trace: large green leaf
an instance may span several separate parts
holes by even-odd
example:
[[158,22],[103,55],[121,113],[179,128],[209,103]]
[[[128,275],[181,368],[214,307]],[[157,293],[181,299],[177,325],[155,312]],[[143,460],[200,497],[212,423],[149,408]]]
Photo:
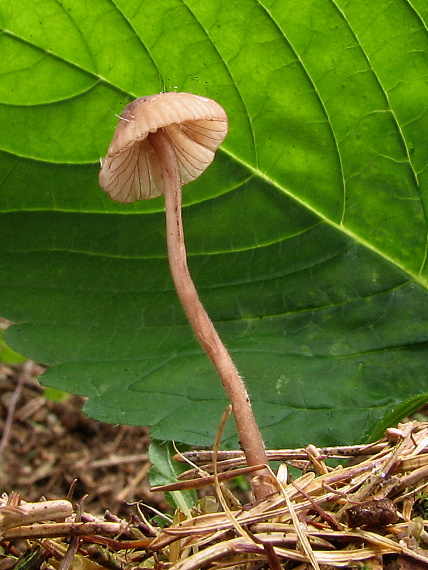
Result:
[[[367,434],[376,422],[428,392],[427,160],[427,6],[424,0],[300,0],[63,0],[0,0],[0,97],[1,271],[0,314],[18,323],[8,331],[7,340],[14,349],[51,366],[43,377],[43,383],[89,396],[86,412],[105,421],[152,425],[155,438],[211,445],[226,398],[214,371],[190,331],[171,283],[166,257],[162,198],[127,206],[114,203],[97,187],[98,159],[104,155],[122,107],[134,97],[166,90],[189,91],[216,99],[228,111],[231,131],[209,171],[185,189],[184,215],[191,270],[203,300],[247,382],[259,423],[269,446],[352,442]],[[230,426],[227,444],[237,444]]]

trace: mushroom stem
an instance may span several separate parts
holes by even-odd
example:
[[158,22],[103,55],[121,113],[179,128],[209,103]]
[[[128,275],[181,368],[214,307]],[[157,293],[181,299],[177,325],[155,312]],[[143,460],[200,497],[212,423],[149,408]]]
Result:
[[[216,368],[231,402],[241,444],[249,466],[267,465],[268,461],[263,441],[253,413],[249,397],[244,383],[239,373],[200,300],[188,268],[181,212],[182,198],[182,186],[177,156],[167,134],[160,130],[151,135],[151,143],[161,164],[165,195],[167,244],[170,269],[177,292],[189,321],[198,340]],[[269,476],[269,471],[265,468],[257,472],[252,482],[255,498],[260,500],[276,490],[259,475]]]

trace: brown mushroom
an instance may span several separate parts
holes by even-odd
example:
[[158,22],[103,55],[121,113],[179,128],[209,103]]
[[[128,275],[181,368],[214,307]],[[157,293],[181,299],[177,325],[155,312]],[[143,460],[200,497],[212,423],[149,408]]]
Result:
[[[114,200],[125,203],[165,195],[167,245],[170,268],[177,292],[196,337],[216,368],[231,401],[241,444],[250,466],[267,464],[267,458],[261,435],[254,417],[245,385],[200,300],[188,269],[181,213],[182,185],[195,179],[208,167],[228,131],[227,115],[221,106],[210,99],[186,93],[162,93],[158,95],[139,98],[129,104],[123,111],[99,175],[99,184]],[[261,499],[273,490],[270,486],[257,477],[252,481],[256,498]]]

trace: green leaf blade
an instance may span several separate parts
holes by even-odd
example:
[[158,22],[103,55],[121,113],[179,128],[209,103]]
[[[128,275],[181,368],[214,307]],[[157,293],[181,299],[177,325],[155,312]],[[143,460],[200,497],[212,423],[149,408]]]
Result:
[[[7,134],[0,143],[1,231],[0,312],[18,324],[8,329],[7,340],[13,348],[51,366],[42,378],[47,385],[89,396],[86,411],[104,421],[151,424],[154,437],[211,446],[226,399],[215,372],[196,341],[176,297],[168,269],[162,199],[128,205],[113,203],[98,186],[98,160],[105,152],[123,106],[134,97],[166,89],[189,91],[217,99],[230,116],[230,133],[208,172],[184,189],[184,216],[190,268],[203,301],[248,385],[268,446],[345,443],[365,437],[386,413],[393,417],[428,391],[426,379],[428,295],[426,268],[427,133],[426,88],[428,38],[425,5],[417,1],[373,4],[363,1],[334,3],[239,0],[235,3],[170,0],[85,3],[81,0],[47,1],[31,12],[22,0],[12,9],[0,0],[1,43],[10,56],[0,62],[4,83],[0,88],[0,129]],[[232,422],[226,429],[225,446],[237,445]]]

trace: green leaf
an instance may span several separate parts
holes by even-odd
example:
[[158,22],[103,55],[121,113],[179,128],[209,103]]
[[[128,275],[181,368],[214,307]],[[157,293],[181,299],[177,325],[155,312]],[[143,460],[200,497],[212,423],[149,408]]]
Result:
[[[175,461],[173,457],[177,452],[177,447],[173,446],[171,442],[161,442],[154,440],[150,443],[149,452],[149,459],[153,465],[150,470],[149,475],[149,481],[152,486],[157,486],[166,485],[177,482],[178,476],[189,467],[185,464],[181,464]],[[196,492],[193,490],[177,491],[167,492],[166,495],[175,508],[181,509],[186,516],[190,516],[191,509],[195,507],[197,500]]]
[[47,400],[53,401],[54,402],[58,402],[62,403],[66,401],[70,398],[70,394],[69,393],[62,390],[58,390],[54,388],[49,387],[45,387],[43,391],[43,397]]
[[23,363],[26,359],[22,356],[13,350],[7,345],[3,339],[3,332],[0,328],[0,363],[11,364],[18,364]]
[[[428,401],[428,394],[420,394],[400,403],[397,407],[393,409],[377,422],[373,427],[370,434],[370,440],[375,441],[383,437],[386,428],[395,425],[403,418],[407,416],[417,409],[423,406]],[[423,422],[425,419],[425,415],[422,409],[419,415],[424,417]]]
[[[41,0],[36,3],[0,0],[0,73],[0,174],[1,202],[0,313],[16,323],[6,334],[11,347],[51,367],[41,378],[46,385],[89,396],[85,411],[103,421],[152,425],[152,437],[211,446],[227,400],[214,370],[192,335],[176,296],[167,265],[162,198],[126,206],[112,202],[98,186],[99,157],[104,155],[123,106],[135,97],[165,90],[188,91],[216,99],[228,112],[231,130],[210,170],[184,190],[184,218],[190,268],[202,299],[245,379],[268,447],[352,443],[369,434],[375,424],[402,404],[427,392],[428,328],[427,209],[428,205],[427,10],[424,0],[369,1],[215,0],[93,0]],[[231,422],[225,432],[225,446],[238,445]]]

